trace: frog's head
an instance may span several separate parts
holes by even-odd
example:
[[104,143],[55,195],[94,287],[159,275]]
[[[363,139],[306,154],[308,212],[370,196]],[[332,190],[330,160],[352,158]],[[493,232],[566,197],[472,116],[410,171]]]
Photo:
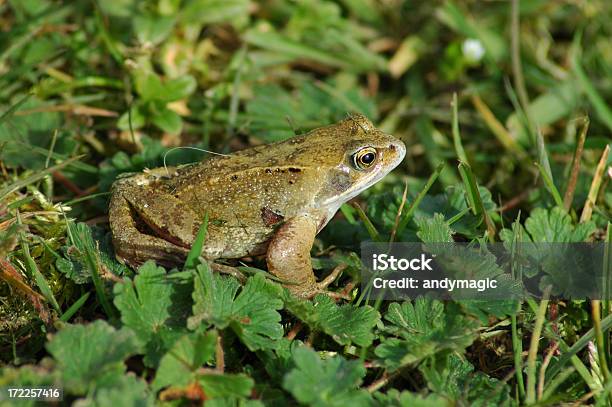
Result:
[[406,152],[406,147],[401,140],[378,129],[364,115],[351,115],[339,123],[316,130],[305,136],[311,146],[318,146],[316,150],[317,156],[312,158],[325,170],[326,177],[316,199],[317,204],[322,207],[336,207],[354,197],[377,182],[402,162]]

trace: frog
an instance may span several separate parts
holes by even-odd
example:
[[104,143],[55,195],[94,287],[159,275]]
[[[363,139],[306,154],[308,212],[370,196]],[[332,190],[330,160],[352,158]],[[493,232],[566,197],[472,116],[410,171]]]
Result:
[[295,296],[309,298],[323,291],[338,276],[332,275],[318,283],[313,271],[310,253],[317,235],[334,216],[342,205],[379,181],[402,162],[406,153],[406,146],[400,139],[380,130],[364,115],[352,114],[337,123],[321,127],[285,140],[251,147],[225,155],[217,155],[200,162],[181,166],[157,168],[120,177],[112,184],[109,208],[109,221],[116,258],[134,269],[148,260],[170,267],[184,262],[206,217],[206,236],[200,255],[205,261],[213,263],[264,255],[268,270]]

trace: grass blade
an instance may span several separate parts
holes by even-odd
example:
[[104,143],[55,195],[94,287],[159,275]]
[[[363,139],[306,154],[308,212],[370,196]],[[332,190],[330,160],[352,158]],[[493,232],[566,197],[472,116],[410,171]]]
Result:
[[[602,285],[603,289],[602,301],[603,303],[603,317],[604,319],[610,316],[612,311],[611,309],[612,287],[612,223],[608,221],[605,242],[604,253],[603,278],[604,280]],[[611,355],[610,340],[609,334],[604,337],[604,355]]]
[[606,146],[598,163],[588,195],[580,219],[580,223],[586,222],[591,219],[593,208],[597,199],[599,192],[603,179],[604,172],[607,165],[608,156],[610,151],[610,144],[606,145]]
[[[551,181],[553,181],[552,173],[545,144],[544,139],[538,128],[535,133],[537,146],[538,160],[539,163],[546,172],[546,174]],[[554,186],[554,181],[553,184]]]
[[519,335],[519,333],[517,321],[516,314],[511,315],[511,331],[514,357],[515,375],[517,382],[519,397],[524,400],[525,394],[525,387],[523,377],[523,365],[522,354],[523,352],[522,341]]
[[580,63],[580,44],[581,36],[580,34],[575,37],[570,54],[570,61],[573,71],[578,83],[587,96],[594,108],[597,114],[607,127],[612,131],[612,113],[603,97],[599,93],[593,85],[584,71]]
[[75,302],[61,315],[60,320],[64,322],[68,322],[84,304],[87,300],[89,298],[90,294],[91,293],[87,292],[84,294]]
[[568,368],[563,370],[550,381],[545,389],[542,394],[541,400],[546,400],[553,396],[558,387],[573,373],[577,370],[572,367]]
[[605,383],[609,380],[609,370],[607,362],[607,354],[605,351],[605,347],[604,334],[601,325],[601,300],[591,300],[591,315],[593,322],[593,328],[595,336],[595,340],[601,373],[601,374]]
[[183,268],[195,268],[198,263],[199,265],[199,256],[201,255],[204,244],[206,238],[209,218],[208,210],[207,212],[206,210],[203,221],[199,229],[193,244],[188,255]]
[[[593,341],[595,337],[595,330],[592,328],[579,338],[571,347],[564,349],[566,345],[562,338],[552,332],[548,332],[546,336],[556,340],[560,339],[559,344],[562,351],[562,354],[554,365],[549,368],[546,374],[547,378],[551,378],[558,374],[566,363],[587,346],[589,342]],[[612,315],[609,315],[602,319],[600,326],[603,332],[610,330],[612,327]],[[588,386],[592,388],[592,383],[587,382]]]
[[318,62],[322,64],[345,69],[349,69],[350,67],[346,60],[331,54],[291,40],[278,33],[272,32],[263,32],[256,30],[250,30],[244,36],[244,40],[249,44],[266,49],[295,58],[308,59]]
[[85,156],[81,155],[70,158],[63,162],[36,173],[23,179],[17,181],[5,187],[0,190],[0,201],[6,197],[9,194],[20,189],[41,179],[48,175],[65,167],[79,160]]
[[348,223],[352,225],[356,225],[357,223],[356,218],[355,220],[354,213],[355,211],[353,207],[345,203],[341,205],[340,210],[348,222]]
[[[102,279],[100,271],[100,260],[96,246],[92,247],[89,245],[79,244],[78,247],[85,247],[84,259],[91,274],[92,280],[96,293],[99,302],[109,319],[114,320],[117,318],[115,310],[110,301],[106,292],[104,281]],[[85,236],[78,234],[76,230],[72,230],[70,236],[74,239],[82,241],[86,240]],[[72,229],[72,223],[67,223],[68,230]]]
[[563,201],[564,207],[567,213],[571,208],[577,183],[581,162],[584,145],[590,122],[588,117],[585,117],[583,126],[578,139],[572,163],[571,171]]
[[[42,294],[45,298],[53,307],[57,312],[61,314],[61,309],[46,279],[39,269],[35,261],[31,256],[27,242],[23,233],[20,233],[20,242],[25,261],[26,267],[31,277],[33,277]],[[21,224],[21,219],[18,211],[17,214],[18,223]]]
[[479,114],[491,131],[506,150],[516,153],[521,158],[525,157],[525,152],[499,120],[498,120],[490,109],[478,95],[473,95],[471,98],[472,103]]
[[360,206],[355,202],[353,205],[359,217],[364,224],[372,240],[378,242],[382,241],[382,239],[379,232]]
[[460,162],[458,166],[459,171],[466,189],[466,195],[468,202],[468,204],[471,209],[473,214],[477,216],[482,215],[483,207],[478,190],[477,184],[474,176],[469,165],[464,162]]
[[487,234],[490,240],[494,238],[496,232],[495,227],[488,215],[484,206],[476,180],[469,164],[460,161],[458,168],[466,190],[466,197],[474,215],[480,217],[484,220],[487,230]]
[[520,51],[520,25],[519,14],[520,4],[518,0],[511,0],[511,55],[512,71],[516,90],[520,104],[526,116],[527,122],[527,126],[531,134],[531,140],[533,138],[535,127],[529,108],[529,99],[522,70],[522,67]]
[[401,234],[411,219],[415,211],[418,207],[420,203],[434,183],[438,178],[445,167],[445,163],[440,163],[436,168],[429,178],[424,187],[419,193],[406,212],[400,221],[397,228],[397,235]]
[[540,163],[535,163],[541,175],[545,185],[547,189],[551,194],[555,202],[555,204],[561,208],[564,208],[564,203],[561,197],[559,192],[549,174],[542,166]]
[[545,289],[544,296],[537,310],[535,323],[530,342],[530,347],[528,352],[527,365],[527,379],[526,400],[526,404],[534,404],[536,400],[536,361],[540,337],[545,320],[546,311],[549,303],[548,296],[549,289]]
[[15,103],[11,106],[4,112],[0,115],[0,124],[9,117],[23,104],[32,96],[32,93],[28,93]]
[[27,267],[34,277],[38,287],[45,298],[53,307],[58,313],[61,313],[61,309],[46,279],[42,273],[41,273],[32,257],[31,257],[28,246],[25,242],[22,241],[22,248],[24,255],[26,259],[26,263]]
[[451,104],[452,108],[452,133],[454,145],[457,156],[459,160],[468,164],[469,162],[461,141],[460,133],[459,129],[458,112],[458,106],[457,95],[455,91]]

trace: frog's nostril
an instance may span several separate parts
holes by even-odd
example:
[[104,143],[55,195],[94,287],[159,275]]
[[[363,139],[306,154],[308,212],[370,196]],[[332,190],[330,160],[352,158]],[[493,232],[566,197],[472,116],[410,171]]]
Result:
[[395,152],[397,153],[398,161],[402,161],[405,156],[406,152],[406,148],[403,142],[399,141],[390,145],[390,150]]

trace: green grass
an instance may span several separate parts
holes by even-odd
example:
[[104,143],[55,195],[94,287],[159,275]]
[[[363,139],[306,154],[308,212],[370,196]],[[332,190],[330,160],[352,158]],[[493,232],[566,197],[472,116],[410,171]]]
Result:
[[[483,405],[557,405],[566,401],[612,406],[611,352],[612,304],[606,297],[602,301],[444,302],[420,298],[402,302],[377,300],[360,287],[360,241],[483,241],[518,243],[533,240],[596,241],[606,245],[606,275],[609,281],[612,198],[610,171],[612,76],[609,17],[612,11],[610,1],[509,1],[505,2],[333,0],[288,1],[212,0],[134,0],[106,1],[0,0],[0,373],[0,389],[9,386],[62,386],[66,403],[136,405],[206,403],[212,405]],[[239,264],[247,279],[215,274],[197,259],[207,228],[183,268],[171,271],[147,262],[137,272],[115,261],[107,221],[109,189],[118,174],[208,159],[206,151],[228,153],[248,146],[281,140],[342,119],[350,112],[364,113],[382,129],[402,139],[408,147],[406,161],[390,175],[341,210],[318,237],[311,255],[320,280],[337,266],[345,267],[339,280],[329,288],[349,298],[336,301],[322,295],[306,302],[289,296],[265,270],[265,262],[257,258]]]

